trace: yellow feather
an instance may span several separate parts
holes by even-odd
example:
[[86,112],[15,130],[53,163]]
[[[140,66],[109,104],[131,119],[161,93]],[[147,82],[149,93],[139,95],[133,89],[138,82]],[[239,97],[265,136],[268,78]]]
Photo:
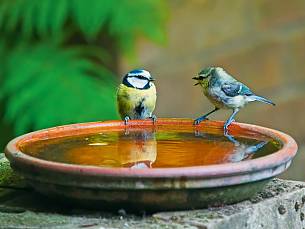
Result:
[[[117,98],[118,110],[121,117],[123,120],[128,115],[131,119],[135,119],[136,108],[141,102],[142,100],[144,106],[146,110],[147,109],[150,114],[154,111],[155,107],[156,99],[156,89],[153,83],[149,89],[140,90],[135,88],[129,87],[123,84],[120,84],[117,93]],[[145,118],[149,118],[147,117],[142,117]]]
[[219,108],[223,108],[223,103],[215,98],[210,96],[209,91],[209,79],[205,79],[201,81],[200,84],[202,88],[204,94],[215,107]]

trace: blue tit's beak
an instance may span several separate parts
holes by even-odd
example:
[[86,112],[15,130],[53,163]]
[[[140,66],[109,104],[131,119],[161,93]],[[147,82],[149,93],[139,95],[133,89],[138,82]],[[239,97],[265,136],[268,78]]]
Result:
[[152,77],[150,77],[149,81],[151,82],[156,80]]
[[[200,79],[198,78],[200,77],[196,76],[191,79],[193,79],[198,81]],[[201,83],[198,82],[193,85],[195,86],[199,84]]]

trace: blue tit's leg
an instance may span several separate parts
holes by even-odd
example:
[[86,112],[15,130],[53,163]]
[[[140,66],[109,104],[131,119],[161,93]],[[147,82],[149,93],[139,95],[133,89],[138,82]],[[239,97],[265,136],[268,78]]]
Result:
[[124,121],[125,125],[127,125],[129,120],[130,120],[130,117],[129,116],[125,116]]
[[229,118],[225,123],[224,128],[224,135],[228,135],[228,127],[234,120],[235,115],[239,112],[239,109],[237,108],[235,109],[234,110],[232,114]]
[[148,118],[152,119],[153,123],[154,125],[157,120],[157,116],[156,115],[152,115],[152,116]]
[[203,121],[208,119],[206,118],[211,114],[217,111],[218,110],[220,109],[216,107],[215,108],[215,109],[200,117],[194,120],[194,125],[196,125],[201,124],[199,123]]
[[239,141],[238,141],[231,135],[227,133],[224,133],[224,136],[236,146],[239,146],[240,145]]

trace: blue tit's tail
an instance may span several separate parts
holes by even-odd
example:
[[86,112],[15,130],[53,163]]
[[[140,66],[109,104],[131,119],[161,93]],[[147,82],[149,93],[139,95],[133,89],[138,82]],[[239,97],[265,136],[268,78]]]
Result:
[[253,99],[253,101],[258,101],[268,104],[275,106],[275,102],[274,104],[272,101],[260,96],[255,95],[251,95],[251,99]]

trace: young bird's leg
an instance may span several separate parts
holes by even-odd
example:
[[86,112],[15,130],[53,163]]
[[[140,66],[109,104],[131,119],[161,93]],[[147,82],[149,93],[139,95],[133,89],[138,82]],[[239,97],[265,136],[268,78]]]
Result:
[[125,116],[124,121],[125,125],[127,125],[129,120],[130,120],[130,117],[129,116]]
[[156,115],[152,115],[152,116],[148,118],[152,119],[153,123],[154,125],[155,123],[157,120],[157,119]]
[[237,108],[235,109],[234,109],[232,114],[229,118],[225,123],[224,128],[224,135],[227,135],[228,133],[228,127],[234,120],[235,115],[239,112],[239,109]]
[[227,133],[224,133],[224,136],[236,146],[239,146],[240,145],[239,141],[238,141],[231,135]]
[[202,121],[207,119],[208,116],[218,110],[220,109],[216,107],[215,108],[215,109],[200,117],[196,119],[195,118],[194,125],[197,125],[201,123],[199,122],[203,122]]

